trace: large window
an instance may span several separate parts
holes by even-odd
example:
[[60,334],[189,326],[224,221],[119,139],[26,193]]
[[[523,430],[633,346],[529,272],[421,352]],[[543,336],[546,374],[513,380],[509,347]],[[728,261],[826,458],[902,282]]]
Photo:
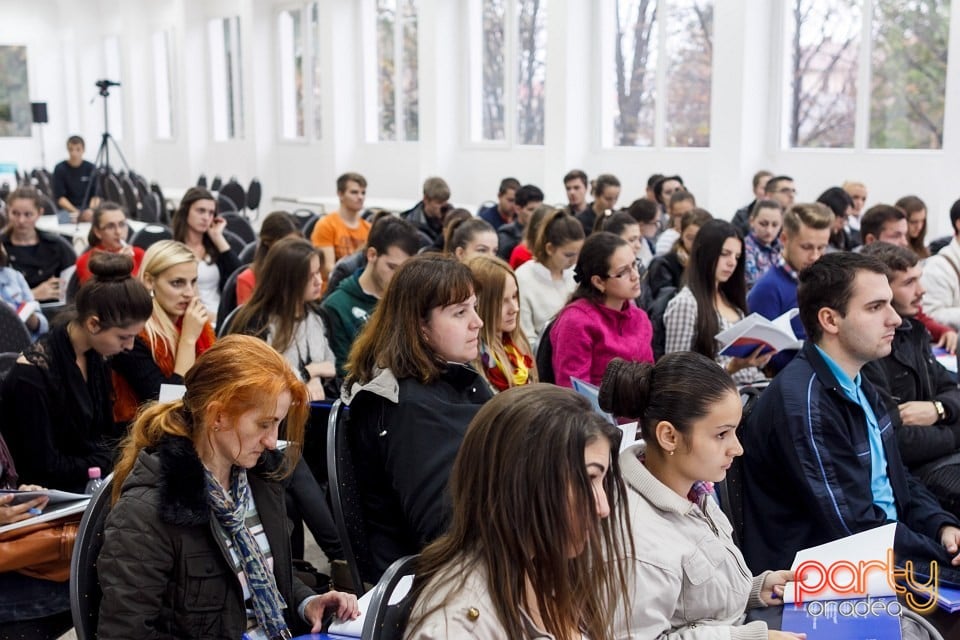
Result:
[[471,24],[476,25],[471,42],[472,65],[471,80],[471,139],[479,141],[505,141],[525,145],[544,145],[546,66],[546,37],[547,0],[475,0],[472,9]]
[[785,0],[788,85],[786,104],[787,142],[792,147],[901,148],[942,148],[950,0]]
[[230,17],[208,21],[208,32],[210,65],[209,82],[211,89],[212,118],[214,139],[218,141],[240,138],[244,136],[244,121],[240,27],[239,17]]
[[154,134],[158,140],[167,140],[173,138],[172,85],[170,72],[171,68],[170,57],[169,31],[154,32],[152,39],[153,71],[155,120]]
[[281,128],[282,136],[289,139],[305,137],[304,76],[304,27],[301,8],[281,11],[278,16],[278,32],[280,71]]
[[604,111],[604,119],[611,124],[604,128],[603,139],[605,146],[636,146],[705,147],[710,143],[710,107],[712,86],[713,0],[616,0],[609,10],[606,6],[601,10],[604,24],[614,23],[612,46],[604,46],[604,55],[613,62],[604,75],[604,85],[613,88]]
[[376,114],[375,125],[368,126],[368,139],[384,141],[417,141],[419,136],[418,47],[417,0],[375,0],[375,12],[376,68],[370,77],[375,77]]

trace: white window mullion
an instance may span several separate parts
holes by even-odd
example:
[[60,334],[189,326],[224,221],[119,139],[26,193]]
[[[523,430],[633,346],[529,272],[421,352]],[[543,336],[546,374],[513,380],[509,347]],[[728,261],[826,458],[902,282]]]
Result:
[[871,90],[872,31],[873,17],[873,0],[863,0],[861,31],[857,76],[857,92],[854,131],[854,149],[861,150],[865,149],[869,146],[870,124]]

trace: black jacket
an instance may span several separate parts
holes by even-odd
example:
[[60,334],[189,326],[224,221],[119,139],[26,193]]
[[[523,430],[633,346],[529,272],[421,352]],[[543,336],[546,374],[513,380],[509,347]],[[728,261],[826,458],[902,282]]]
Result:
[[[225,557],[226,552],[214,530],[214,521],[206,500],[203,468],[192,443],[187,438],[168,436],[153,451],[142,451],[106,521],[103,547],[98,560],[98,572],[103,593],[97,638],[135,640],[187,638],[238,640],[245,629],[247,620],[240,581]],[[300,603],[314,593],[293,576],[289,533],[291,526],[286,514],[283,485],[266,477],[280,465],[280,453],[266,452],[257,467],[248,472],[249,486],[271,550],[276,583],[286,605],[285,619],[293,635],[308,631],[296,612]]]
[[[896,332],[890,355],[865,366],[862,373],[878,388],[895,425],[901,457],[908,467],[919,473],[922,466],[944,457],[960,448],[960,390],[951,375],[934,357],[930,346],[931,337],[922,323],[905,318]],[[898,405],[905,402],[938,400],[943,403],[947,416],[943,422],[932,426],[903,426],[899,416]]]
[[370,549],[370,564],[360,567],[364,581],[376,582],[393,561],[405,555],[418,553],[447,529],[451,509],[447,487],[452,466],[469,423],[480,408],[492,395],[486,382],[475,370],[465,365],[450,365],[437,381],[425,385],[411,377],[397,381],[388,369],[362,388],[355,387],[348,399],[350,410],[347,438],[357,474],[365,526]]
[[[753,573],[791,566],[795,552],[888,523],[886,514],[872,502],[870,449],[865,414],[859,405],[849,400],[813,343],[807,341],[798,354],[761,395],[743,428],[744,508],[744,555]],[[869,380],[862,380],[862,390],[876,413],[899,521],[893,546],[899,559],[937,560],[949,568],[951,558],[939,543],[938,533],[944,525],[960,525],[957,519],[942,509],[932,494],[907,472],[900,457],[891,420],[878,393]]]

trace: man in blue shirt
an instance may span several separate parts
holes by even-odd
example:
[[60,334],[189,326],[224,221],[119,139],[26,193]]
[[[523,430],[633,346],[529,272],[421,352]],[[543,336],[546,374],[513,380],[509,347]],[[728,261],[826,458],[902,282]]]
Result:
[[518,189],[520,189],[520,182],[514,178],[509,177],[503,179],[500,184],[497,203],[483,209],[478,213],[478,217],[482,218],[493,226],[496,231],[503,225],[514,221],[517,212],[515,202],[515,196]]
[[803,348],[762,394],[743,429],[744,465],[744,555],[753,572],[790,565],[797,551],[892,522],[898,523],[893,547],[899,561],[910,559],[923,563],[936,560],[945,571],[960,563],[960,521],[940,507],[933,495],[906,471],[898,450],[893,425],[877,390],[859,374],[865,364],[888,355],[901,319],[891,305],[892,295],[885,264],[871,257],[847,252],[828,254],[800,273],[798,295],[800,317],[808,338]]

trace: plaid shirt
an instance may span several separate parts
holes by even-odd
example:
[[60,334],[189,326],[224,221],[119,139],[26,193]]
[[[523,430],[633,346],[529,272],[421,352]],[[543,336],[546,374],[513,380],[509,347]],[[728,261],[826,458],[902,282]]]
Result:
[[780,256],[782,245],[777,238],[769,245],[764,245],[758,242],[752,231],[744,239],[745,265],[745,275],[748,289],[753,287],[757,280],[768,270],[776,264]]

